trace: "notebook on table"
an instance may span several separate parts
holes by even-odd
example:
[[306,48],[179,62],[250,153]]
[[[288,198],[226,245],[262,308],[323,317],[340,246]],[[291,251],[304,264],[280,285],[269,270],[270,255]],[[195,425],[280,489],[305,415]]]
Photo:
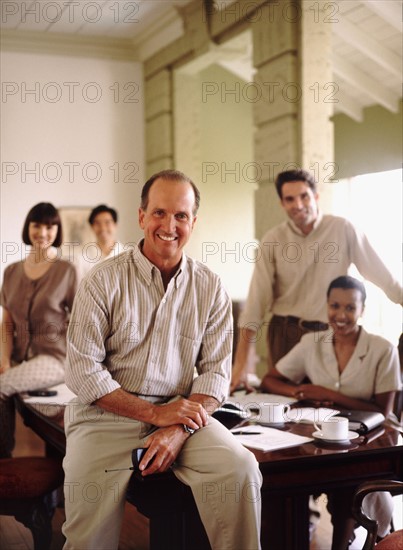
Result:
[[382,413],[373,411],[341,410],[338,415],[349,419],[349,429],[357,432],[361,434],[365,434],[379,426],[385,421],[385,417]]
[[213,413],[213,416],[219,419],[223,416],[224,417],[236,416],[242,419],[251,419],[260,413],[261,408],[269,403],[293,404],[297,399],[280,395],[257,392],[247,393],[244,391],[236,391],[233,395],[229,396],[223,405]]

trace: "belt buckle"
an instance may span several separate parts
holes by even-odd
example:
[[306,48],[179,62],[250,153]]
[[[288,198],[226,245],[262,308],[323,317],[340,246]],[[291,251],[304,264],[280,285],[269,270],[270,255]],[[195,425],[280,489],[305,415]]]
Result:
[[298,324],[299,328],[312,332],[316,331],[319,325],[319,322],[317,321],[311,321],[305,320],[301,318]]
[[305,328],[303,324],[305,321],[304,319],[300,318],[299,317],[298,323],[298,327],[302,330],[310,330],[306,328]]

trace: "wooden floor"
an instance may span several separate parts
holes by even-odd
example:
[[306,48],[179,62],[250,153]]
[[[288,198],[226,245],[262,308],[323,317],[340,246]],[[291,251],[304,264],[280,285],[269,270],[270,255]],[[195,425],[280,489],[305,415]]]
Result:
[[[126,504],[125,514],[119,546],[119,550],[148,550],[148,520],[138,513],[132,505]],[[33,550],[32,537],[30,531],[12,517],[0,516],[0,550]],[[24,426],[18,416],[17,421],[17,432],[16,437],[17,443],[14,456],[44,456],[44,445],[41,439],[29,429]],[[331,528],[329,517],[326,511],[323,498],[320,502],[321,512],[321,518],[311,545],[311,550],[330,550]],[[63,546],[63,536],[60,530],[64,520],[64,508],[57,508],[53,521],[53,536],[51,550],[61,550]]]

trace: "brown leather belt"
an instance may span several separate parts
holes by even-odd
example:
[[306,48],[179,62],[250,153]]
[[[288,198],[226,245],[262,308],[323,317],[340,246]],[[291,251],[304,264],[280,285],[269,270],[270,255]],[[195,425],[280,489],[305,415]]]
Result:
[[328,324],[321,321],[315,321],[305,320],[301,318],[293,316],[286,316],[284,317],[280,316],[276,316],[287,320],[289,323],[297,325],[301,328],[308,331],[323,331],[329,328]]

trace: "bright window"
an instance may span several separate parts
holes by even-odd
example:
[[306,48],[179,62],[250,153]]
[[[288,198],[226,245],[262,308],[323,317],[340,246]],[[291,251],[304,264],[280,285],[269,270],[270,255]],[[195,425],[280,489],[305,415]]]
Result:
[[[344,216],[365,233],[372,245],[396,279],[402,282],[402,176],[400,170],[361,175],[332,184],[332,214]],[[363,319],[363,324],[367,331],[381,335],[396,344],[402,330],[402,313],[401,306],[392,303],[381,290],[371,283],[365,281],[367,296],[366,308]],[[356,268],[352,267],[350,274],[362,280]]]

